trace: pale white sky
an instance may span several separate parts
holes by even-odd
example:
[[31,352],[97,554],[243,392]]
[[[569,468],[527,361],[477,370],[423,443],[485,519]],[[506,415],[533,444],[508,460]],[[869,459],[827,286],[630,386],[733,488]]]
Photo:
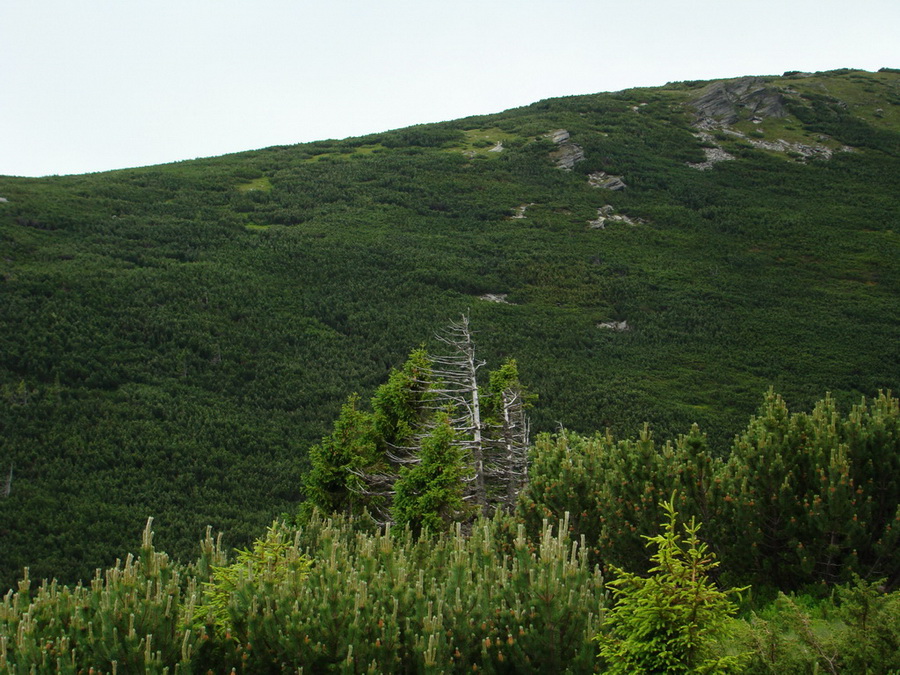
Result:
[[145,165],[313,140],[361,135],[414,124],[496,112],[549,97],[661,85],[669,81],[853,67],[869,70],[900,66],[900,2],[893,0],[545,0],[0,0],[0,174],[29,176],[76,173]]

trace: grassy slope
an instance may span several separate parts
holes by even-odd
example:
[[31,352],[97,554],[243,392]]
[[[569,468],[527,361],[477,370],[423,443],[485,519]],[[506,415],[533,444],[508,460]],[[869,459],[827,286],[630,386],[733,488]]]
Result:
[[[13,495],[0,503],[1,582],[10,583],[17,567],[31,562],[35,575],[71,579],[112,560],[152,514],[162,548],[186,556],[206,523],[226,529],[235,544],[259,532],[272,515],[296,502],[307,447],[325,431],[347,393],[370,392],[405,355],[456,314],[469,309],[484,358],[516,357],[524,378],[539,395],[535,428],[612,429],[629,434],[649,420],[659,436],[681,433],[696,420],[723,451],[771,384],[796,408],[808,406],[830,389],[845,403],[881,388],[900,388],[898,312],[900,75],[857,71],[769,81],[790,91],[801,115],[744,128],[762,138],[857,147],[827,161],[797,162],[785,154],[755,149],[744,139],[725,136],[721,146],[738,158],[701,173],[685,165],[704,159],[686,104],[705,83],[549,100],[512,111],[360,138],[275,148],[143,169],[47,179],[0,179],[0,302],[1,474],[14,465]],[[544,133],[565,127],[587,157],[570,172],[559,171],[548,158],[555,147]],[[606,203],[644,224],[593,230],[586,225]],[[588,187],[587,174],[601,170],[624,176],[629,188],[617,193]],[[602,321],[625,319],[628,332],[597,328]],[[510,306],[477,299],[487,293],[507,293]],[[526,219],[509,218],[527,203]]]

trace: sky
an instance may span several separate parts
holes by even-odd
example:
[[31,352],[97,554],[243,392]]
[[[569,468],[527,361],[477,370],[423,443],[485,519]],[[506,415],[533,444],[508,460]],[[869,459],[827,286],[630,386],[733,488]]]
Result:
[[900,2],[894,0],[619,0],[65,0],[0,0],[0,174],[28,176],[82,173],[155,164],[308,141],[363,135],[416,124],[497,112],[545,98],[662,85],[670,81],[720,78],[851,67],[874,71],[882,67],[900,67]]

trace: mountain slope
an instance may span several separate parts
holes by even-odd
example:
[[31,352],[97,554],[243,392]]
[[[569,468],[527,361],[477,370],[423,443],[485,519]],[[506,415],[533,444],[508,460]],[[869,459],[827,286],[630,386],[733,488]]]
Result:
[[110,562],[153,514],[161,548],[186,556],[208,522],[240,544],[297,501],[307,447],[323,434],[349,392],[370,393],[407,354],[460,312],[469,311],[483,358],[516,357],[524,381],[541,397],[534,413],[535,428],[604,429],[631,435],[647,420],[659,437],[683,433],[697,421],[722,453],[771,384],[799,409],[831,390],[843,405],[883,388],[900,388],[900,254],[900,158],[900,73],[849,71],[671,84],[664,87],[548,100],[501,113],[350,139],[274,148],[156,167],[42,179],[0,178],[0,394],[0,475],[14,469],[9,498],[0,500],[0,534],[4,549],[0,581],[10,584],[18,567],[31,563],[34,575],[73,579]]

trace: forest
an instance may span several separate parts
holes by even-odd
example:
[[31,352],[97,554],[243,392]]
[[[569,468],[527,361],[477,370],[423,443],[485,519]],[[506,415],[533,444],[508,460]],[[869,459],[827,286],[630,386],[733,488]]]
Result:
[[[629,603],[617,593],[641,585],[666,547],[718,563],[708,574],[721,591],[750,587],[714,605],[730,636],[711,638],[702,658],[764,672],[854,672],[870,650],[889,673],[897,633],[871,634],[897,622],[896,391],[900,391],[900,239],[900,72],[847,70],[712,82],[675,82],[663,87],[551,99],[508,111],[360,137],[254,150],[220,157],[86,175],[0,179],[0,580],[6,590],[0,625],[0,671],[168,672],[310,672],[419,671],[594,672],[629,642],[604,622]],[[474,386],[446,377],[456,367],[445,331],[462,317],[479,358]],[[761,116],[742,98],[728,120],[707,117],[701,102],[748,88],[778,103],[779,115]],[[462,391],[479,394],[483,418],[459,414]],[[430,357],[452,359],[423,380]],[[137,535],[153,517],[137,554]],[[399,395],[418,386],[420,401]]]

